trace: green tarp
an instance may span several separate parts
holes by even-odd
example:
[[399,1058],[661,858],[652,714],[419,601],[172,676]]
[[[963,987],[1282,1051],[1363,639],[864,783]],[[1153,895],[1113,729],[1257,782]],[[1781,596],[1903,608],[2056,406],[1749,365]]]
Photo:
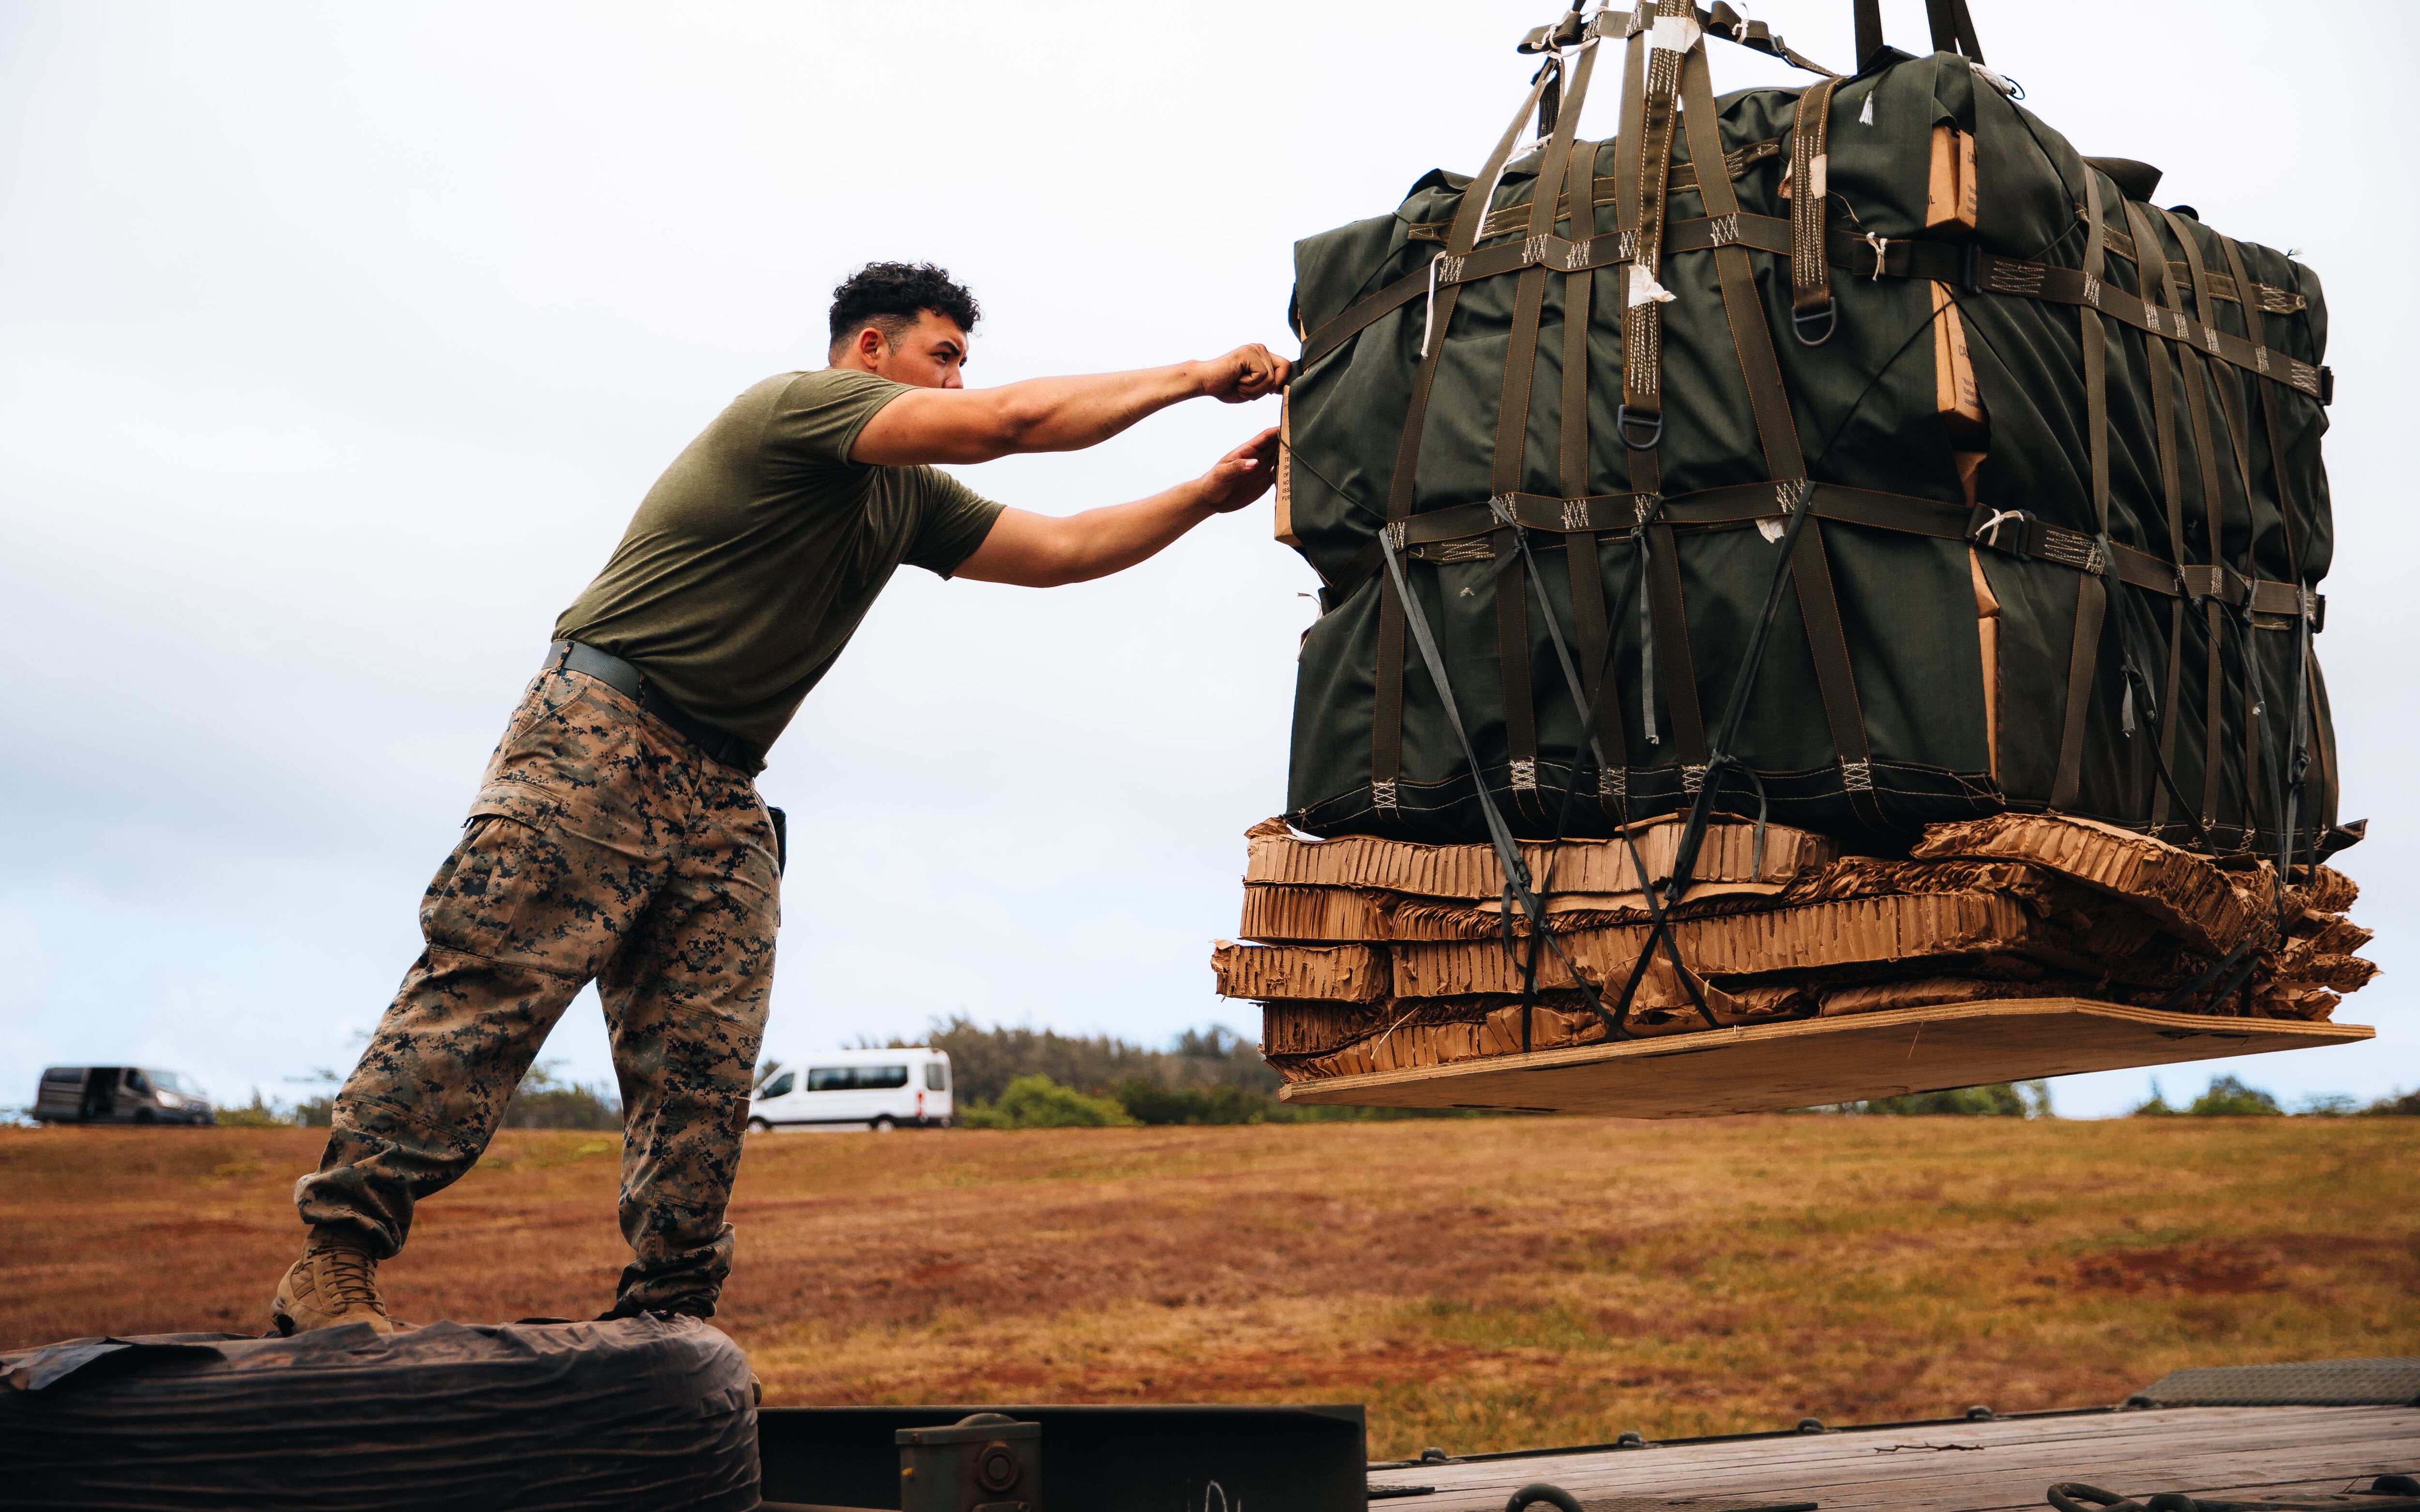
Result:
[[[1286,400],[1285,519],[1330,593],[1302,649],[1288,809],[1302,829],[1449,841],[1485,838],[1470,765],[1417,641],[1429,627],[1486,786],[1521,836],[1591,835],[1687,805],[1762,613],[1792,508],[1812,509],[1733,743],[1715,808],[1888,844],[1930,822],[2051,806],[2201,848],[2277,852],[2289,800],[2300,850],[2336,847],[2334,746],[2310,638],[2333,538],[2320,445],[2325,314],[2317,276],[2286,256],[2129,198],[2156,176],[2133,163],[2094,167],[1962,55],[1882,53],[1832,89],[1821,188],[1834,320],[1820,346],[1795,334],[1788,219],[1799,91],[1758,88],[1713,100],[1738,212],[1726,225],[1683,169],[1665,210],[1656,532],[1638,532],[1633,454],[1617,433],[1629,278],[1621,156],[1645,165],[1635,97],[1618,138],[1574,147],[1594,188],[1539,241],[1526,213],[1552,152],[1516,148],[1487,208],[1498,217],[1458,265],[1445,239],[1472,180],[1431,172],[1395,211],[1298,242],[1294,315],[1311,353]],[[1939,303],[1956,310],[1987,432],[1969,500],[1940,405]],[[1519,356],[1524,281],[1541,282],[1525,445],[1511,489],[1496,461],[1508,351]],[[1774,354],[1810,489],[1775,475],[1750,397],[1755,343]],[[1587,283],[1585,479],[1572,486],[1563,321]],[[1824,572],[1851,685],[1828,708],[1802,592],[1811,563]],[[1377,548],[1426,341],[1435,367],[1409,497],[1394,503],[1398,569]],[[1936,131],[1971,155],[1973,225],[1940,223]],[[1611,95],[1657,59],[1609,13],[1595,78]],[[2087,336],[2105,352],[2105,537],[2095,479]],[[1595,692],[1606,768],[1589,753],[1557,633]],[[1402,301],[1334,344],[1340,314],[1390,288]],[[1745,246],[1755,297],[1726,303],[1718,263]],[[1633,572],[1642,542],[1676,569],[1659,625],[1652,570]],[[1684,678],[1706,736],[1695,740],[1673,697]],[[1998,614],[1988,669],[1978,570]],[[1395,569],[1413,596],[1412,631],[1389,603]],[[1589,529],[1595,566],[1566,561],[1575,526]],[[2229,270],[2238,266],[2255,290],[2256,333]],[[1704,69],[1706,40],[1693,37],[1682,68]],[[1670,160],[1691,162],[1686,131],[1673,127]],[[1483,270],[1518,253],[1530,270]]]

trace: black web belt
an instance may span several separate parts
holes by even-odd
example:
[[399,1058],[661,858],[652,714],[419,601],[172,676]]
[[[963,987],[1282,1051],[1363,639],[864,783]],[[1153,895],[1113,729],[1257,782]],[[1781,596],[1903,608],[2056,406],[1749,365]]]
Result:
[[597,678],[639,704],[644,712],[663,722],[712,759],[752,774],[763,767],[765,748],[740,736],[697,720],[672,703],[632,663],[577,640],[558,640],[551,643],[548,669],[575,671]]

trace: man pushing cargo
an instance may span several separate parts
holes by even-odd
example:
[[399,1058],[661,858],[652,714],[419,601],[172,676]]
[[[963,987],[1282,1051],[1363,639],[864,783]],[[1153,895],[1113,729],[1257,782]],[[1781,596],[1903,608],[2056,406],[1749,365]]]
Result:
[[772,973],[780,884],[775,825],[752,781],[768,750],[903,562],[948,577],[1042,587],[1096,579],[1145,561],[1202,521],[1254,501],[1274,479],[1277,431],[1264,429],[1195,478],[1137,501],[1056,518],[1001,507],[930,466],[1093,446],[1182,399],[1244,402],[1277,392],[1288,364],[1255,344],[1209,362],[966,391],[960,378],[978,308],[971,295],[933,266],[876,263],[834,291],[828,368],[770,378],[745,392],[679,455],[648,493],[606,568],[554,625],[554,640],[491,757],[460,841],[427,888],[420,912],[426,945],[335,1102],[323,1162],[295,1191],[310,1237],[271,1304],[283,1333],[363,1321],[383,1334],[396,1328],[376,1289],[376,1266],[406,1242],[415,1201],[458,1180],[480,1156],[548,1032],[582,985],[598,983],[625,1114],[619,1223],[634,1253],[609,1317],[656,1312],[711,1316],[734,1253],[725,1210],[737,1164]]

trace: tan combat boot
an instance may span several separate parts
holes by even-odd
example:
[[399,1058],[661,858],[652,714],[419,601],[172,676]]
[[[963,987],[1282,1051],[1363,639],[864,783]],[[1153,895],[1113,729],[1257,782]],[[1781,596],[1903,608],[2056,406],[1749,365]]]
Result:
[[334,1227],[315,1229],[302,1257],[294,1264],[279,1285],[272,1304],[272,1318],[279,1334],[289,1336],[300,1332],[360,1322],[383,1335],[396,1333],[400,1326],[389,1315],[375,1287],[377,1260],[348,1230]]

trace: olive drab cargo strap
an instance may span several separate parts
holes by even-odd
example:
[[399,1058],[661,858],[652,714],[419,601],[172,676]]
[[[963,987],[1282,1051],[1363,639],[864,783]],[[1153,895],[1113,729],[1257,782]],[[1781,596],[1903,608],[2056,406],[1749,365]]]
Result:
[[[1383,579],[1373,727],[1372,803],[1381,810],[1396,810],[1401,764],[1406,585],[1399,572]],[[1418,457],[1424,432],[1427,409],[1458,295],[1458,285],[1449,283],[1433,297],[1389,488],[1385,530],[1397,530],[1411,515],[1416,493]],[[1447,245],[1432,267],[1468,255],[1495,187],[1548,82],[1548,70],[1542,69],[1456,215]],[[1473,779],[1484,801],[1484,776],[1474,769]]]
[[[1785,526],[1792,508],[1804,507],[1823,520],[1965,543],[2019,560],[2039,561],[2098,577],[2107,565],[2128,585],[2169,597],[2228,608],[2248,607],[2254,614],[2284,620],[2304,607],[2315,629],[2324,625],[2325,597],[2283,581],[2249,580],[2222,566],[2175,564],[2172,559],[2068,529],[1987,501],[1974,506],[1824,483],[1807,484],[1803,498],[1794,499],[1771,483],[1730,485],[1668,498],[1623,492],[1578,499],[1523,493],[1421,513],[1395,525],[1390,540],[1418,559],[1450,552],[1451,560],[1493,559],[1492,542],[1470,551],[1464,544],[1491,534],[1509,517],[1528,532],[1569,537],[1578,532],[1597,532],[1617,546],[1639,528],[1638,520],[1655,507],[1654,524],[1684,531],[1753,525]],[[1384,572],[1380,546],[1374,539],[1319,595],[1323,610],[1332,611]]]
[[[2224,515],[2218,447],[2211,433],[2213,426],[2223,424],[2230,430],[2227,451],[2235,456],[2249,523],[2252,493],[2247,440],[2236,412],[2241,399],[2234,378],[2205,360],[2218,350],[2213,297],[2200,249],[2184,221],[2166,209],[2154,210],[2184,253],[2184,265],[2192,284],[2195,317],[2211,340],[2187,359],[2189,402],[2193,408],[2202,456],[2209,557],[2213,566],[2225,571]],[[2215,826],[2223,787],[2224,761],[2219,747],[2224,722],[2220,716],[2226,695],[2222,643],[2226,620],[2217,603],[2206,601],[2206,624],[2209,636],[2204,826]],[[2243,826],[2249,831],[2255,822],[2248,788]],[[2247,691],[2245,705],[2249,731],[2253,705]],[[2247,529],[2246,560],[2251,561],[2252,536]]]
[[[2254,563],[2257,532],[2248,429],[2242,385],[2235,376],[2213,367],[2209,370],[2209,387],[2226,430],[2247,516],[2242,555],[2248,568]],[[2242,826],[2247,837],[2257,825],[2258,813],[2259,726],[2262,704],[2256,656],[2247,637],[2242,643],[2241,705],[2244,713],[2244,743],[2240,765]],[[2213,331],[2217,329],[2217,313],[2210,271],[2198,242],[2185,223],[2171,212],[2164,211],[2182,248],[2194,288],[2196,316]],[[2224,562],[2223,543],[2212,545],[2213,562]],[[2241,630],[2240,623],[2222,615],[2221,625]]]
[[[2087,282],[2082,270],[1987,252],[1976,243],[1906,239],[1874,242],[1835,228],[1826,232],[1824,245],[1830,266],[1864,278],[1922,278],[1974,291],[2077,305],[2086,303]],[[1357,301],[1310,332],[1297,366],[1317,363],[1388,313],[1452,286],[1520,271],[1535,264],[1568,272],[1609,267],[1622,270],[1626,289],[1636,237],[1595,238],[1584,248],[1560,237],[1532,238],[1471,252],[1453,265],[1433,262]],[[2283,384],[2326,405],[2334,400],[2334,371],[2273,351],[2265,356],[2250,341],[2174,308],[2165,310],[2097,280],[2088,286],[2102,317],[2192,347],[2204,357]],[[1665,222],[1661,250],[1666,256],[1699,254],[1731,244],[1787,256],[1792,251],[1792,220],[1744,212],[1720,220],[1701,218]],[[1619,167],[1636,161],[1625,147],[1617,165],[1617,211],[1630,203]],[[2269,285],[2255,285],[2264,291],[2257,302],[2277,314],[2268,300]],[[2211,298],[2227,296],[2211,279]]]
[[[1933,52],[1961,54],[1976,64],[1984,62],[1965,0],[1925,0]],[[1854,16],[1857,67],[1862,71],[1885,46],[1879,0],[1854,0]]]
[[[1829,78],[1802,91],[1794,116],[1789,174],[1792,196],[1791,270],[1793,332],[1801,343],[1814,347],[1828,340],[1837,327],[1838,312],[1832,294],[1826,230],[1828,119],[1838,79]],[[1708,215],[1715,213],[1710,202]]]
[[[1622,397],[1616,409],[1617,438],[1624,448],[1630,488],[1644,501],[1661,496],[1661,303],[1670,298],[1657,281],[1667,219],[1673,123],[1682,56],[1699,40],[1686,0],[1643,0],[1630,22],[1623,120],[1616,149],[1620,246],[1630,255],[1617,285],[1622,348]],[[1655,713],[1659,692],[1685,783],[1703,771],[1707,751],[1673,532],[1661,518],[1650,522],[1641,509],[1649,592],[1642,600],[1640,624],[1642,733],[1651,745],[1661,743]]]
[[[2173,327],[2153,327],[2173,347],[2177,356],[2203,510],[2206,580],[2226,576],[2220,561],[2223,513],[2217,454],[2204,388],[2211,375],[2203,363],[2203,349],[2190,339],[2175,265],[2160,251],[2157,255],[2165,304],[2177,312]],[[2222,730],[2223,683],[2221,604],[2208,592],[2189,592],[2195,581],[2188,564],[2180,558],[2180,584],[2199,609],[2206,652],[2203,701],[2204,741],[2201,758],[2203,777],[2196,826],[2205,835],[2216,823],[2222,773],[2219,744]],[[2155,224],[2173,224],[2164,212],[2145,206],[2139,212],[2151,250],[2160,247]]]
[[[2310,763],[2308,730],[2316,721],[2310,674],[2310,617],[2306,601],[2308,570],[2298,528],[2297,508],[2279,409],[2282,400],[2270,383],[2257,385],[2288,559],[2298,592],[2293,693],[2288,702],[2290,721],[2280,777],[2282,841],[2278,875],[2288,876],[2299,843],[2297,818]],[[2222,236],[2219,240],[2227,257],[2250,342],[2264,359],[2270,355],[2263,307],[2257,301],[2242,299],[2241,291],[2258,287],[2250,278],[2239,243]]]
[[[2312,722],[2309,621],[2298,593],[2292,682],[2276,779],[2279,852],[2275,873],[2281,887],[2290,875],[2299,842],[2299,815],[2310,767],[2308,731]],[[2303,588],[2307,573],[2296,524],[2296,504],[2278,410],[2280,400],[2269,383],[2257,386],[2288,560],[2298,590]],[[2264,356],[2268,350],[2265,317],[2257,302],[2239,300],[2249,338]],[[2238,289],[2253,288],[2239,243],[2221,235],[2220,241]]]
[[[1627,326],[1628,259],[1637,246],[1641,200],[1640,179],[1643,166],[1637,145],[1645,137],[1647,43],[1641,11],[1627,22],[1621,108],[1615,146],[1616,278],[1614,310],[1618,332]],[[1643,741],[1652,748],[1662,743],[1657,717],[1658,676],[1654,648],[1658,617],[1668,615],[1667,585],[1650,559],[1658,554],[1668,557],[1668,532],[1664,535],[1668,549],[1657,554],[1652,530],[1652,503],[1639,502],[1630,522],[1637,570],[1647,576],[1648,587],[1638,599],[1640,729]],[[1631,449],[1618,431],[1617,438],[1625,447],[1625,474],[1637,497],[1654,495],[1660,485],[1655,457]],[[1670,585],[1668,597],[1677,605],[1677,576]],[[1694,710],[1694,686],[1687,690]]]
[[[1659,284],[1674,128],[1683,61],[1701,47],[1701,37],[1689,0],[1655,0],[1652,22],[1632,33],[1630,47],[1645,49],[1641,131],[1621,144],[1620,150],[1637,155],[1637,199],[1626,218],[1635,227],[1633,259],[1626,273],[1622,296],[1623,396],[1616,425],[1632,453],[1652,452],[1660,440],[1662,423],[1661,304],[1672,298]],[[1634,488],[1654,490],[1633,479]]]
[[[1598,756],[1597,802],[1601,811],[1617,792],[1626,795],[1628,745],[1618,698],[1605,696],[1604,684],[1609,666],[1613,625],[1606,609],[1602,553],[1584,507],[1575,517],[1583,527],[1565,535],[1566,569],[1586,713],[1583,717],[1595,738]],[[1562,519],[1567,528],[1575,518],[1568,501],[1585,501],[1590,494],[1590,388],[1591,310],[1595,272],[1585,269],[1565,274],[1559,429],[1559,475],[1566,504]],[[1589,143],[1570,155],[1570,193],[1566,195],[1572,241],[1586,245],[1597,235],[1597,212],[1594,201],[1580,193],[1593,177],[1596,145]]]
[[[1820,522],[1792,532],[1792,572],[1821,698],[1848,798],[1862,821],[1880,828],[1885,820],[1871,784],[1870,751]],[[1807,495],[1805,455],[1748,254],[1743,246],[1728,242],[1715,248],[1717,278],[1737,361],[1755,419],[1767,474],[1786,516]],[[1683,82],[1684,124],[1692,161],[1715,161],[1721,150],[1708,60],[1701,46],[1689,55]],[[1716,175],[1700,191],[1709,218],[1718,222],[1739,212],[1729,178]],[[1835,81],[1827,79],[1806,92],[1830,105]],[[1810,192],[1800,198],[1821,201]]]
[[[1543,819],[1543,809],[1532,816],[1526,806],[1536,794],[1538,750],[1527,589],[1528,563],[1513,551],[1516,527],[1508,520],[1493,541],[1498,566],[1496,582],[1497,637],[1512,801],[1528,816]],[[1548,274],[1545,267],[1533,264],[1519,274],[1506,353],[1492,469],[1493,495],[1503,498],[1520,490],[1524,478],[1528,420],[1534,388],[1536,354]],[[1534,182],[1527,238],[1550,237],[1556,227],[1558,193],[1574,157],[1574,139],[1595,62],[1598,41],[1591,38],[1581,44],[1566,98],[1542,100],[1540,126],[1551,126]],[[1560,50],[1549,52],[1541,69],[1550,80],[1560,76],[1564,68]],[[1537,45],[1559,49],[1560,34],[1551,34]]]
[[[2242,813],[2246,843],[2257,825],[2259,808],[2260,726],[2265,701],[2260,685],[2257,655],[2249,636],[2242,633],[2248,619],[2248,610],[2242,619],[2229,617],[2223,622],[2238,631],[2242,667],[2242,706],[2244,711],[2244,743],[2242,757]],[[2236,376],[2212,367],[2210,379],[2228,431],[2246,511],[2243,559],[2247,575],[2257,564],[2257,523],[2248,422],[2242,386]],[[2213,282],[2199,244],[2180,220],[2172,220],[2186,255],[2186,262],[2195,286],[2197,314],[2214,330],[2217,317]],[[2243,312],[2248,329],[2251,310]]]
[[[2055,810],[2071,808],[2079,792],[2083,744],[2097,671],[2103,620],[2109,606],[2103,580],[2088,573],[2079,579],[2061,737],[2049,802]],[[2108,334],[2097,307],[2090,303],[2077,307],[2084,374],[2090,497],[2099,540],[2108,539],[2109,494]],[[2101,212],[2098,173],[2087,165],[2084,170],[2088,231],[2084,259],[2086,279],[2102,281],[2106,273],[2104,223]]]
[[[2288,876],[2298,846],[2298,817],[2309,765],[2309,625],[2302,594],[2298,594],[2293,678],[2276,780],[2276,807],[2281,841],[2278,877]],[[2298,590],[2304,589],[2307,575],[2297,521],[2297,506],[2278,408],[2281,400],[2270,383],[2256,384],[2287,558]],[[2265,316],[2257,301],[2238,300],[2250,342],[2264,360],[2269,354]],[[2238,242],[2222,235],[2217,238],[2228,262],[2229,273],[2239,291],[2255,287]]]
[[[2257,825],[2261,805],[2262,718],[2267,701],[2261,681],[2257,650],[2248,635],[2238,634],[2243,671],[2244,743],[2242,756],[2242,802],[2246,847]],[[2249,420],[2242,383],[2234,374],[2223,374],[2218,382],[2244,493],[2246,519],[2243,556],[2247,575],[2257,568],[2258,532]],[[2214,301],[2211,273],[2196,243],[2188,242],[2188,260],[2199,289],[2211,289],[2210,298]],[[2244,306],[2240,311],[2251,338],[2257,307]],[[2248,620],[2248,610],[2232,624],[2240,630]],[[2215,303],[2205,305],[2215,317]]]
[[[1762,784],[1732,752],[1786,583],[1794,583],[1817,674],[1817,682],[1852,806],[1862,820],[1878,827],[1883,818],[1872,790],[1869,756],[1821,532],[1806,503],[1811,488],[1767,319],[1745,250],[1727,237],[1717,237],[1716,270],[1729,329],[1756,422],[1770,486],[1788,518],[1764,609],[1733,680],[1718,731],[1711,745],[1699,733],[1697,782],[1663,902],[1677,904],[1685,891],[1726,769],[1736,764],[1757,788],[1761,834]],[[1681,113],[1692,162],[1708,165],[1723,160],[1703,39],[1692,29],[1678,38]],[[1735,223],[1739,208],[1727,174],[1701,172],[1699,190],[1711,224]],[[1634,961],[1612,1014],[1624,1019],[1652,963],[1653,940]],[[1642,216],[1655,208],[1647,191],[1663,189],[1671,145],[1667,131],[1660,166],[1652,154],[1642,163]],[[1648,131],[1653,136],[1661,45],[1650,46]],[[1634,292],[1625,313],[1635,323],[1660,319],[1656,299],[1642,300]],[[1625,362],[1624,440],[1636,455],[1640,451],[1625,412],[1634,383]],[[1659,930],[1684,985],[1692,980],[1666,930]],[[1710,1027],[1718,1022],[1691,984],[1691,998]],[[1637,247],[1643,264],[1654,246],[1643,222]],[[1665,418],[1658,403],[1653,439],[1660,442]],[[1639,349],[1660,363],[1660,350],[1648,344]],[[1681,648],[1687,646],[1684,618],[1679,627]],[[1817,87],[1829,101],[1831,80]]]
[[[2176,396],[2165,341],[2148,335],[2143,342],[2150,401],[2154,415],[2154,444],[2159,465],[2162,509],[2168,530],[2169,560],[2174,564],[2185,562],[2181,485],[2175,415]],[[2176,733],[2181,723],[2180,701],[2186,598],[2179,592],[2169,605],[2168,660],[2163,686],[2156,760],[2163,781],[2154,793],[2150,817],[2155,829],[2164,829],[2175,782]],[[2142,205],[2128,200],[2122,207],[2136,246],[2159,247]],[[2159,278],[2154,279],[2151,264],[2138,255],[2135,260],[2140,297],[2148,306],[2165,285],[2164,259]]]
[[1772,33],[1764,23],[1749,20],[1736,12],[1721,0],[1716,0],[1700,21],[1708,30],[1726,36],[1739,45],[1776,58],[1800,69],[1830,77],[1837,77],[1832,70],[1795,52],[1777,35]]

